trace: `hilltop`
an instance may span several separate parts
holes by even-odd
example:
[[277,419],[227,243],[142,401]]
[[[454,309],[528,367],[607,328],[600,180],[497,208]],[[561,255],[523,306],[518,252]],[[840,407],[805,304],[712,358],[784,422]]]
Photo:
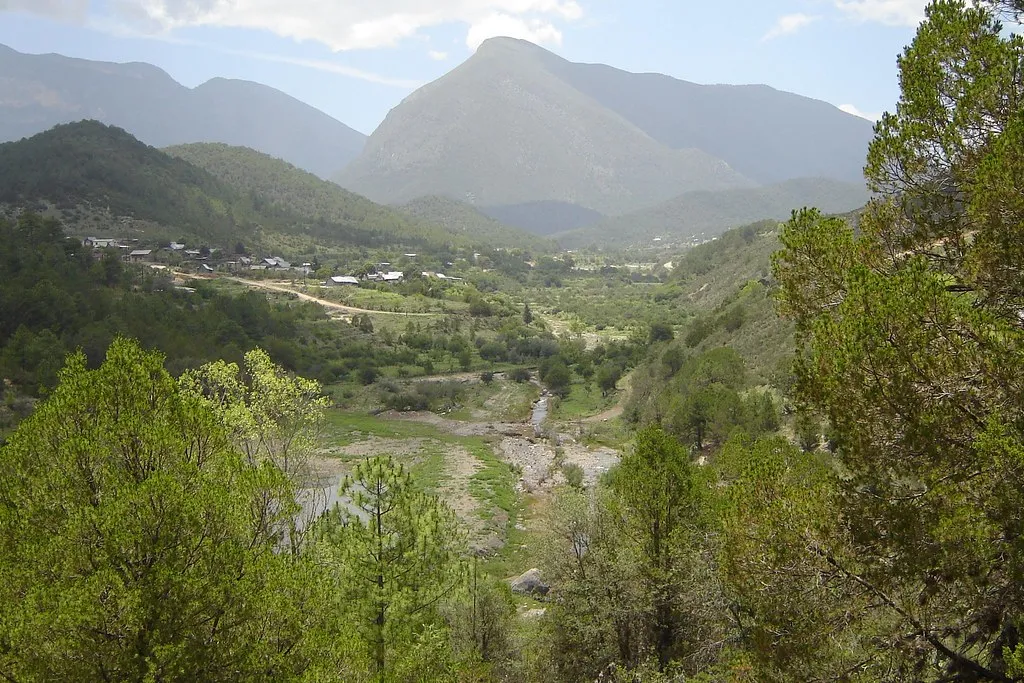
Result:
[[183,86],[158,67],[144,63],[123,64],[76,59],[55,54],[27,55],[0,45],[0,133],[0,141],[11,141],[38,134],[58,124],[94,119],[123,128],[142,141],[157,147],[186,143],[209,141],[246,146],[286,159],[297,166],[324,177],[338,171],[361,150],[366,137],[324,113],[284,93],[264,85],[245,81],[215,78],[193,89]]

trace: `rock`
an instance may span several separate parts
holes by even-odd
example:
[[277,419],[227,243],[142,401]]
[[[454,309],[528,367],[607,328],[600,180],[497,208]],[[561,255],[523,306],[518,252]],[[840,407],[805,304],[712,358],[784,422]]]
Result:
[[541,617],[546,613],[546,608],[535,608],[524,611],[520,614],[521,618],[526,619],[533,619]]
[[533,568],[511,581],[511,588],[513,592],[524,595],[542,596],[547,594],[549,590],[549,586],[543,582],[539,569]]

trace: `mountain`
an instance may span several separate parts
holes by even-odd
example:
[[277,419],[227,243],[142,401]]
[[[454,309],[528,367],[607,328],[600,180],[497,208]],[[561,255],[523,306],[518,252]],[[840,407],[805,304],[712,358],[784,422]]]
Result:
[[481,212],[507,225],[514,226],[538,235],[550,235],[592,225],[606,217],[599,212],[570,203],[550,200],[541,200],[525,203],[484,207],[480,207]]
[[686,193],[654,207],[604,220],[599,223],[555,236],[563,246],[574,247],[594,244],[618,246],[649,242],[656,236],[675,243],[714,237],[732,227],[763,219],[782,220],[788,218],[792,210],[812,205],[828,213],[844,213],[867,203],[869,193],[864,183],[854,183],[818,178],[792,180],[769,186],[709,192],[699,191]]
[[848,181],[859,180],[873,125],[823,102],[761,86],[698,85],[657,74],[634,74],[602,65],[574,64],[530,43],[509,38],[487,40],[469,60],[441,78],[417,90],[396,107],[370,137],[362,153],[336,177],[339,183],[379,201],[401,202],[420,195],[438,194],[466,200],[482,208],[550,201],[572,204],[609,216],[647,208],[689,191],[741,188],[805,177],[819,177]]
[[329,116],[273,88],[249,82],[216,78],[191,90],[178,83],[158,67],[143,63],[120,64],[69,58],[57,54],[26,55],[0,45],[0,141],[17,140],[46,130],[56,125],[90,118],[121,127],[146,143],[158,147],[184,143],[211,141],[250,147],[282,158],[323,178],[335,173],[360,152],[366,137]]
[[442,228],[420,223],[388,207],[378,205],[281,161],[251,150],[220,145],[199,145],[176,152],[206,165],[211,171],[146,145],[124,131],[92,120],[58,126],[31,138],[0,144],[0,205],[43,209],[53,205],[75,231],[109,229],[116,223],[119,232],[130,232],[151,241],[183,238],[219,245],[280,243],[282,236],[302,238],[308,243],[354,246],[443,246],[458,240]]
[[721,189],[754,184],[720,160],[698,149],[672,149],[658,142],[619,115],[564,82],[546,66],[553,55],[527,42],[510,39],[492,39],[483,44],[473,57],[437,81],[420,88],[392,110],[369,139],[363,152],[337,178],[341,184],[378,201],[398,203],[424,195],[439,194],[467,200],[480,207],[546,200],[568,202],[607,214],[642,208],[674,196],[684,189]]
[[674,149],[696,148],[725,161],[738,172],[760,183],[769,184],[797,178],[821,177],[862,183],[868,144],[873,136],[873,123],[846,113],[828,103],[775,89],[765,85],[701,85],[654,73],[635,74],[603,65],[571,63],[549,53],[545,58],[548,69],[570,86],[621,116],[659,142]]
[[509,226],[490,216],[486,215],[467,203],[441,196],[429,196],[416,199],[396,207],[402,212],[424,223],[442,226],[450,233],[463,235],[472,240],[477,240],[498,246],[513,248],[517,247],[543,251],[551,251],[557,248],[554,242],[540,237],[525,230]]

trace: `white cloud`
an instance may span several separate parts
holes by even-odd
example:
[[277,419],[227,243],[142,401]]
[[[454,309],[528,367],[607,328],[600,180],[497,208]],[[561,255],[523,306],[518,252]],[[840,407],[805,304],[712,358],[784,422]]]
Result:
[[[320,42],[335,51],[388,47],[419,34],[422,30],[443,24],[460,23],[468,27],[467,43],[473,45],[495,35],[511,35],[541,42],[560,42],[561,32],[555,24],[577,20],[583,16],[583,10],[576,0],[367,0],[110,0],[118,15],[147,30],[164,31],[193,26],[214,26],[265,30],[295,40]],[[0,0],[0,3],[16,2],[31,5],[39,0]],[[48,2],[85,2],[89,0],[44,0]]]
[[849,104],[842,104],[837,107],[842,111],[849,114],[872,121],[876,121],[880,120],[882,116],[881,112],[877,113],[868,113],[860,111],[855,105]]
[[448,53],[443,51],[433,50],[429,50],[427,54],[430,59],[437,61],[444,61],[448,59]]
[[67,21],[84,21],[91,0],[0,0],[0,12],[9,11],[29,12],[60,19]]
[[221,53],[255,60],[292,65],[339,75],[388,86],[410,90],[420,87],[423,83],[417,80],[397,78],[386,76],[327,60],[306,59],[266,52],[233,49],[216,44],[188,39],[165,32],[159,33],[147,33],[120,22],[115,22],[101,18],[89,20],[86,25],[92,29],[105,34],[121,38],[144,39],[205,49]]
[[776,22],[765,34],[762,38],[762,41],[768,41],[783,36],[795,33],[812,23],[818,20],[820,17],[808,15],[803,13],[795,13],[780,17]]
[[835,0],[835,5],[840,11],[857,20],[881,23],[886,25],[895,26],[915,27],[925,18],[924,9],[927,4],[927,0]]
[[562,32],[550,22],[539,19],[526,19],[502,13],[497,13],[486,17],[472,24],[466,38],[466,44],[470,49],[475,50],[486,40],[493,37],[505,37],[518,38],[540,44],[545,43],[559,45],[562,41]]

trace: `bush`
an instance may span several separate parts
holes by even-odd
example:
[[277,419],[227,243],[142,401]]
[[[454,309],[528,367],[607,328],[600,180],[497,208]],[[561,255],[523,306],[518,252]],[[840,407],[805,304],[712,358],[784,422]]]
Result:
[[581,466],[575,463],[564,463],[561,469],[568,485],[579,490],[583,488],[583,480],[584,472]]
[[516,368],[510,372],[510,378],[517,383],[522,383],[530,381],[532,375],[528,369],[524,368]]
[[366,385],[370,385],[375,381],[379,374],[377,368],[373,366],[368,365],[361,367],[358,371],[358,378],[361,384]]
[[492,384],[494,377],[494,373],[489,371],[481,372],[480,377],[481,381],[486,385]]

